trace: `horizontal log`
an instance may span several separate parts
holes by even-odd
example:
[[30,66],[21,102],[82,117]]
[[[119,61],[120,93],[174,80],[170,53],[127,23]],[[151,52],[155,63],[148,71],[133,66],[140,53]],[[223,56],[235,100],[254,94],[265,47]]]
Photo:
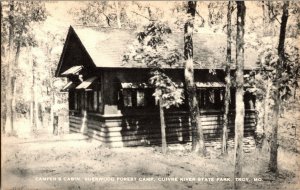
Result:
[[[104,137],[111,137],[120,136],[124,137],[133,136],[146,136],[151,138],[153,136],[161,136],[161,133],[158,131],[153,131],[152,133],[146,132],[145,131],[132,133],[124,132],[126,133],[118,132],[106,133],[101,131],[97,131],[97,135],[98,134]],[[169,131],[168,133],[167,131],[167,136],[175,136],[173,135],[179,136],[190,135],[188,134],[192,131]]]
[[[126,118],[100,119],[96,116],[90,117],[88,115],[86,125],[82,130],[82,117],[71,116],[69,117],[70,125],[70,131],[72,132],[83,133],[102,142],[109,144],[116,144],[112,146],[128,146],[153,144],[157,143],[159,144],[161,140],[161,135],[159,117],[146,117],[139,116],[137,117],[133,116]],[[184,138],[185,142],[191,140],[191,128],[189,124],[189,118],[187,114],[166,114],[166,134],[168,143],[180,143]],[[205,139],[219,139],[222,133],[223,121],[223,116],[219,114],[207,114],[201,116],[202,125]],[[256,115],[252,113],[253,114],[246,114],[244,124],[244,136],[253,135],[256,127]],[[234,136],[234,122],[235,118],[233,114],[229,118],[228,134],[229,138]]]
[[[128,128],[130,129],[119,127],[121,126],[111,127],[101,127],[93,125],[89,125],[88,123],[88,128],[91,128],[95,130],[102,131],[106,133],[115,132],[129,132],[146,131],[149,133],[156,132],[160,132],[160,128],[154,128],[147,126],[139,126],[138,128],[134,127]],[[172,131],[176,131],[191,130],[189,126],[176,126],[174,125],[173,127],[167,126],[166,130],[167,132]],[[203,129],[206,130],[220,130],[222,129],[222,125],[210,125],[208,126],[203,126]],[[246,125],[245,124],[245,129],[255,129],[255,124],[251,123]],[[234,126],[230,126],[229,129],[234,128]]]
[[76,124],[70,124],[70,128],[73,128],[71,127],[75,128],[79,128],[80,129],[82,125]]
[[81,133],[80,130],[72,128],[70,128],[70,131],[78,133]]
[[[97,131],[92,130],[88,130],[89,133],[100,137],[103,139],[114,139],[116,138],[124,140],[133,139],[152,139],[161,138],[161,137],[160,133],[151,133],[153,134],[145,133],[128,134],[116,133],[104,133]],[[167,138],[171,138],[174,137],[179,139],[183,139],[186,135],[188,138],[190,130],[189,132],[188,130],[187,132],[183,134],[181,132],[177,132],[175,131],[173,132],[167,133]],[[215,136],[220,137],[221,133],[221,131],[217,131],[219,132],[209,133],[205,133],[204,131],[204,135],[209,137],[213,137]],[[247,131],[244,133],[248,133]],[[249,131],[250,133],[252,132],[250,131]]]
[[[144,146],[157,145],[161,144],[161,140],[160,138],[142,139],[127,139],[129,140],[124,139],[117,141],[117,139],[112,140],[112,139],[107,140],[95,135],[91,134],[87,135],[91,137],[94,139],[96,139],[104,143],[104,145],[111,147],[115,147],[132,146]],[[210,139],[210,142],[206,143],[206,146],[211,146],[212,143],[214,146],[218,146],[217,143],[221,144],[221,140],[220,137],[216,136],[218,137],[204,137]],[[168,144],[179,143],[185,142],[183,143],[190,142],[191,140],[191,138],[184,139],[186,140],[184,141],[180,141],[176,138],[168,138],[167,141]],[[247,137],[246,134],[245,137]],[[213,144],[215,143],[216,145]]]
[[79,117],[69,117],[69,120],[77,121],[81,121],[83,119]]
[[69,124],[72,125],[76,125],[81,126],[82,124],[82,122],[79,122],[69,121]]

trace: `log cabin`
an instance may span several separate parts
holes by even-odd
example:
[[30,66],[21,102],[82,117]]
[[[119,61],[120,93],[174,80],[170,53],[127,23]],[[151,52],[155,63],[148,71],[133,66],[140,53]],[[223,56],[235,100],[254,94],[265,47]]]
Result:
[[[91,27],[74,27],[70,26],[55,75],[57,77],[66,77],[69,83],[61,90],[69,93],[69,131],[85,134],[100,141],[104,144],[111,147],[136,146],[152,145],[161,143],[161,138],[159,116],[159,108],[155,103],[155,99],[153,95],[154,89],[148,84],[150,68],[140,63],[124,63],[123,56],[136,38],[134,30],[130,29],[101,28]],[[206,140],[221,138],[223,121],[224,105],[225,75],[224,68],[225,60],[226,36],[222,35],[195,33],[193,37],[194,47],[195,83],[202,124]],[[183,105],[165,110],[167,143],[185,143],[191,141],[191,131],[187,101]],[[253,135],[256,125],[255,96],[245,91],[244,99],[245,105],[245,135]],[[183,88],[184,75],[183,62],[171,67],[164,65],[164,72],[176,83]],[[229,128],[229,137],[234,136],[235,99],[233,87],[230,105]],[[251,72],[255,64],[254,52],[245,48],[245,73]],[[183,33],[172,33],[170,37],[177,45],[179,50],[183,50]],[[231,72],[234,76],[234,66]]]

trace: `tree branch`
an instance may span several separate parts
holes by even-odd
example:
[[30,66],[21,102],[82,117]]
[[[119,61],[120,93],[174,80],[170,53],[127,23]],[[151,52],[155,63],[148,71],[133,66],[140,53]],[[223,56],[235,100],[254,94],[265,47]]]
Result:
[[103,11],[102,13],[105,17],[108,25],[111,26],[110,23],[110,19]]
[[274,12],[274,10],[271,6],[271,5],[267,3],[266,6],[267,6],[269,11],[270,11],[271,14],[272,12],[272,18],[269,19],[273,20],[271,19],[276,19],[279,24],[281,25],[281,23],[277,17],[277,16]]
[[236,7],[232,6],[231,11],[232,14],[236,9]]
[[202,21],[201,25],[205,23],[205,21],[203,17],[201,16],[197,10],[195,10],[196,14],[200,17]]
[[147,19],[147,20],[152,21],[157,21],[153,19],[151,19],[149,18],[134,11],[131,11],[131,12],[136,14],[137,15]]
[[281,23],[277,17],[275,15],[275,18],[278,22],[281,26]]

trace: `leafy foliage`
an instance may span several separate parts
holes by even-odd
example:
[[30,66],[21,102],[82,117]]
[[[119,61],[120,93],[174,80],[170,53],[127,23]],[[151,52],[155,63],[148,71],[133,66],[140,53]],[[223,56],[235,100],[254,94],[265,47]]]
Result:
[[[13,19],[14,29],[13,34],[14,32],[14,44],[16,45],[20,44],[22,46],[20,47],[29,46],[35,46],[36,42],[34,38],[34,34],[32,32],[32,28],[33,30],[31,23],[37,22],[41,22],[46,20],[47,16],[45,5],[44,3],[37,1],[38,2],[28,1],[14,1],[14,8]],[[9,18],[9,14],[8,5],[8,1],[7,4],[3,4],[3,17],[1,25],[1,31],[3,30],[3,33],[1,32],[1,38],[3,42],[7,42],[8,40],[8,36]]]
[[77,22],[82,24],[85,25],[91,25],[108,26],[115,25],[116,23],[116,14],[114,9],[113,8],[113,3],[115,2],[101,1],[94,1],[90,2],[90,0],[84,7],[77,9],[72,10],[71,13],[77,17],[75,17],[77,21]]
[[[287,100],[291,96],[292,96],[291,92],[292,92],[291,88],[297,86],[298,86],[297,79],[299,76],[299,50],[296,46],[292,46],[288,43],[286,46],[286,52],[283,60],[281,64],[277,52],[274,47],[267,47],[262,50],[259,55],[259,59],[257,63],[259,67],[259,74],[262,80],[270,79],[274,83],[279,81],[280,85],[279,89],[280,96],[282,100]],[[283,72],[278,73],[279,70]],[[273,86],[274,91],[275,90]]]
[[[61,81],[63,79],[55,79],[53,71],[56,69],[57,61],[59,58],[64,40],[62,40],[61,34],[63,35],[62,31],[57,32],[57,27],[52,27],[50,30],[55,30],[56,32],[49,31],[49,23],[46,20],[49,14],[46,9],[44,2],[12,1],[14,2],[1,2],[3,6],[3,10],[1,20],[1,49],[5,51],[8,46],[9,31],[10,21],[13,20],[14,27],[13,36],[13,54],[19,54],[19,61],[15,63],[10,63],[8,59],[2,62],[6,63],[0,66],[6,70],[5,75],[1,73],[1,77],[6,79],[9,78],[7,66],[9,64],[14,65],[11,74],[16,79],[14,84],[15,88],[14,97],[15,101],[13,109],[18,117],[21,114],[27,118],[29,111],[33,111],[30,105],[34,100],[39,109],[39,116],[47,118],[44,113],[56,106],[60,100],[66,101],[66,94],[59,93],[59,89],[52,84],[57,80]],[[9,3],[13,3],[14,9],[13,13],[9,11]],[[12,20],[8,19],[10,15],[13,15]],[[36,96],[33,99],[33,89]],[[0,56],[6,57],[9,54],[3,55]],[[53,97],[56,101],[52,101]]]
[[224,17],[225,19],[226,11],[226,6],[227,2],[210,2],[208,5],[209,14],[208,17],[208,23],[211,25],[218,24],[222,23],[223,19]]
[[151,73],[152,76],[149,81],[155,88],[155,92],[154,92],[153,96],[155,96],[156,102],[160,100],[161,97],[162,101],[162,103],[161,101],[162,106],[168,109],[171,106],[178,106],[183,103],[183,90],[182,88],[178,88],[178,85],[173,82],[169,77],[162,72],[161,72],[157,70]]
[[157,68],[165,66],[173,66],[179,62],[182,57],[181,53],[177,49],[174,42],[168,39],[168,35],[171,34],[171,30],[166,23],[158,22],[151,22],[146,26],[144,27],[143,31],[137,33],[137,39],[132,45],[128,53],[124,55],[124,62],[133,61],[146,65],[153,68]]
[[168,108],[172,105],[177,105],[181,104],[183,99],[183,95],[182,90],[177,88],[178,87],[163,71],[160,67],[171,66],[169,67],[176,65],[182,57],[181,53],[175,48],[175,44],[172,43],[172,41],[168,40],[168,35],[172,33],[170,28],[167,23],[157,22],[151,22],[143,28],[143,30],[137,33],[137,40],[133,44],[128,53],[124,55],[123,61],[125,62],[133,61],[147,66],[153,68],[153,70],[150,74],[152,76],[149,81],[155,88],[155,93],[153,94],[158,101],[161,97],[163,101],[162,103],[163,107]]
[[70,11],[75,17],[77,23],[82,25],[93,26],[111,27],[116,28],[116,27],[123,28],[136,28],[142,24],[144,20],[157,20],[161,18],[163,14],[163,11],[157,7],[151,6],[149,2],[138,2],[134,1],[130,2],[129,1],[125,2],[117,1],[90,1],[85,3],[81,8],[74,9]]

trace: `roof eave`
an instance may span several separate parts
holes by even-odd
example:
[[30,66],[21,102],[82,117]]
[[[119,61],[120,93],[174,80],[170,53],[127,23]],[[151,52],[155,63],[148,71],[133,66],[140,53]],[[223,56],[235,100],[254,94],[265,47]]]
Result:
[[57,69],[56,69],[55,73],[55,77],[65,77],[63,76],[62,76],[60,71],[61,69],[62,64],[65,53],[68,45],[67,45],[71,34],[71,30],[72,26],[70,24],[70,27],[69,27],[67,36],[65,42],[60,58]]
[[92,58],[82,43],[80,39],[71,25],[69,26],[71,27],[69,27],[67,36],[65,42],[60,58],[57,69],[55,73],[55,77],[66,77],[62,75],[61,70],[61,69],[63,62],[67,47],[68,47],[68,43],[70,39],[70,36],[73,35],[76,37],[79,42],[79,45],[83,48],[84,52],[88,55],[88,57],[93,65],[91,66],[95,67],[96,67],[96,66]]

